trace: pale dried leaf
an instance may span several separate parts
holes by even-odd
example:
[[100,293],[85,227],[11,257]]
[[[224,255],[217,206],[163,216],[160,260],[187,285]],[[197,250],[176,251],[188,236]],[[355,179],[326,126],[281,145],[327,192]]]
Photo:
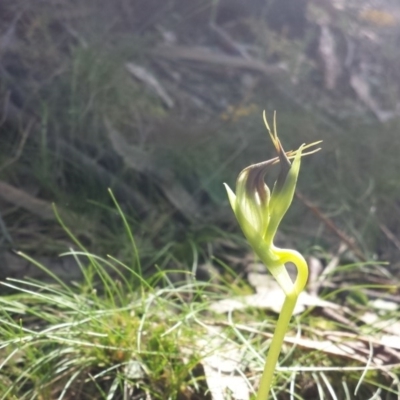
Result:
[[137,79],[142,82],[151,90],[160,97],[160,98],[165,104],[169,108],[174,108],[174,102],[163,87],[160,82],[156,79],[154,75],[150,73],[148,69],[147,69],[134,63],[130,62],[125,64],[126,69]]
[[353,89],[356,93],[359,98],[373,113],[380,122],[386,122],[395,116],[396,114],[395,112],[387,111],[381,109],[375,99],[371,92],[370,86],[366,80],[361,74],[353,73],[350,78],[350,84]]
[[211,303],[209,308],[210,310],[221,314],[231,312],[236,310],[240,310],[246,308],[246,306],[243,301],[241,297],[240,299],[225,299],[215,302]]
[[[263,309],[267,309],[279,314],[281,311],[285,298],[283,291],[278,286],[267,291],[258,293],[251,295],[225,299],[215,302],[210,305],[210,310],[211,310],[217,313],[226,313],[245,309],[250,307]],[[321,299],[316,296],[313,296],[303,291],[299,296],[293,315],[301,314],[307,307],[319,307],[337,309],[341,307],[333,303]]]
[[[396,352],[398,342],[393,338],[387,338],[385,342],[367,337],[363,337],[353,334],[349,334],[343,335],[342,332],[333,332],[323,340],[316,340],[309,338],[285,337],[284,342],[315,351],[319,351],[323,353],[346,358],[365,364],[370,360],[373,365],[381,366],[393,361],[393,359],[400,361],[400,353]],[[382,349],[382,345],[387,346]]]
[[398,335],[383,335],[380,340],[380,342],[384,345],[394,349],[400,350],[400,336]]
[[324,300],[317,296],[312,295],[306,292],[302,292],[299,296],[298,302],[304,306],[311,307],[320,307],[325,309],[327,308],[339,310],[341,309],[341,306],[332,302],[331,302]]
[[321,260],[316,257],[312,256],[308,257],[309,274],[308,289],[310,293],[311,294],[316,296],[318,293],[320,287],[319,278],[320,277],[323,270],[323,266]]
[[[285,295],[281,289],[278,287],[274,289],[267,292],[262,293],[257,293],[253,295],[246,296],[242,299],[246,307],[250,307],[262,309],[268,309],[278,314],[281,312],[285,298]],[[293,313],[295,315],[300,313],[304,311],[304,307],[298,302],[297,303]]]
[[319,341],[308,338],[285,337],[284,341],[287,343],[296,344],[294,345],[313,350],[317,350],[329,354],[354,359],[360,361],[365,361],[365,359],[358,356],[353,348],[345,343],[335,343],[330,340],[323,340]]
[[216,369],[209,367],[204,361],[203,366],[205,373],[206,381],[213,400],[226,400],[229,398],[237,400],[246,400],[250,399],[250,395],[248,386],[244,378],[238,375],[234,376],[226,375],[222,373]]
[[249,385],[245,378],[239,372],[242,368],[242,354],[238,345],[226,341],[220,334],[218,330],[210,329],[207,333],[207,337],[199,340],[196,342],[204,356],[202,363],[204,370],[207,384],[213,400],[224,400],[228,399],[237,400],[248,400],[250,397],[250,392]]
[[324,82],[325,88],[329,90],[333,90],[336,88],[337,82],[341,74],[341,64],[338,58],[336,48],[336,44],[334,36],[332,31],[327,24],[321,24],[321,30],[318,50],[323,64]]
[[365,312],[359,319],[367,325],[372,326],[380,330],[380,331],[399,336],[400,338],[400,321],[392,318],[387,320],[383,319],[376,314],[372,312]]
[[378,309],[384,311],[396,311],[399,307],[400,306],[396,303],[392,301],[389,301],[381,299],[376,299],[374,300],[369,302],[372,308]]
[[242,57],[238,57],[214,52],[206,48],[197,46],[164,45],[166,46],[159,46],[153,50],[153,54],[157,57],[161,57],[169,59],[191,61],[197,63],[203,63],[224,68],[241,69],[262,72],[268,75],[279,72],[287,71],[287,65],[284,63],[270,65],[256,59],[246,59]]
[[[232,298],[228,298],[212,303],[210,309],[215,312],[220,313],[232,312],[236,310],[240,310],[251,307],[273,310],[273,312],[280,313],[285,299],[285,295],[275,280],[269,274],[261,274],[251,271],[248,275],[248,281],[255,289],[257,293],[245,296],[239,296]],[[294,315],[301,313],[308,307],[321,307],[326,308],[339,309],[340,307],[334,303],[323,300],[317,296],[302,292],[299,296],[294,313]]]

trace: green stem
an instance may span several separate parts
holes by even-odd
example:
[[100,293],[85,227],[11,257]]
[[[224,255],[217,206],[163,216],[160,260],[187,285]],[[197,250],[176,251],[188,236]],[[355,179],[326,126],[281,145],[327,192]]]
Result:
[[[297,269],[297,276],[294,284],[288,284],[286,279],[282,280],[278,278],[278,284],[280,280],[283,284],[281,286],[286,296],[275,330],[270,346],[256,399],[257,400],[268,400],[269,393],[271,388],[273,377],[284,339],[286,333],[299,295],[306,285],[308,277],[308,266],[303,256],[299,253],[293,250],[276,248],[272,247],[272,252],[279,260],[281,267],[275,265],[276,270],[273,276],[277,275],[276,272],[287,272],[284,266],[285,263],[290,262],[294,263]],[[262,261],[268,266],[270,260],[266,259]]]
[[259,388],[256,399],[259,400],[268,400],[268,397],[270,390],[274,373],[283,342],[286,333],[295,307],[298,295],[291,295],[286,297],[277,323],[273,337],[269,350],[261,379]]
[[[302,255],[298,252],[294,250],[290,249],[284,249],[274,248],[273,250],[275,254],[279,257],[281,263],[284,264],[290,262],[294,264],[297,270],[297,276],[294,284],[293,289],[297,296],[303,291],[307,283],[308,277],[308,266],[306,261]],[[281,288],[285,291],[285,288]],[[287,295],[289,293],[285,292]]]

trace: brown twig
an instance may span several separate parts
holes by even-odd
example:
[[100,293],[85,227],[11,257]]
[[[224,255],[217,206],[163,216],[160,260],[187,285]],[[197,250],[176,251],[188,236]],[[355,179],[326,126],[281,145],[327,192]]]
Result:
[[285,64],[267,64],[257,59],[252,58],[246,59],[240,56],[235,56],[218,53],[203,47],[197,46],[160,45],[151,50],[151,54],[156,57],[161,57],[167,59],[187,61],[198,63],[202,63],[206,65],[223,68],[242,69],[263,73],[269,76],[286,70]]
[[400,250],[400,242],[392,232],[387,227],[387,226],[381,223],[379,223],[379,227],[384,234],[387,238],[387,239],[393,243],[398,250]]
[[317,206],[316,206],[301,193],[298,191],[296,191],[296,197],[308,208],[336,235],[350,248],[359,259],[363,261],[367,261],[365,256],[355,243],[355,240],[347,235],[337,227],[331,219],[322,213]]

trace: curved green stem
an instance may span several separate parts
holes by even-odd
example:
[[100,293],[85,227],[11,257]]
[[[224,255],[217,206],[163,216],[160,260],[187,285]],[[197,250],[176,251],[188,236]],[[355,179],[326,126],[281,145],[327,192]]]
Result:
[[[293,288],[297,296],[303,291],[307,283],[308,277],[309,272],[307,263],[303,256],[298,252],[294,250],[290,249],[284,249],[274,248],[273,251],[279,258],[282,264],[286,264],[286,263],[290,262],[294,264],[297,270],[297,276]],[[282,287],[284,291],[285,289]]]
[[[269,268],[275,277],[285,276],[285,274],[282,275],[283,271],[287,272],[284,264],[288,262],[294,263],[297,269],[297,276],[295,282],[289,284],[286,278],[280,286],[285,293],[286,297],[279,317],[268,353],[256,400],[268,400],[268,398],[276,366],[284,339],[299,295],[306,285],[308,277],[308,266],[303,256],[299,253],[293,250],[285,249],[280,249],[273,247],[272,254],[276,257],[273,267]],[[268,268],[272,260],[263,260]],[[279,259],[280,265],[276,265],[276,258]],[[277,279],[279,284],[281,279]]]

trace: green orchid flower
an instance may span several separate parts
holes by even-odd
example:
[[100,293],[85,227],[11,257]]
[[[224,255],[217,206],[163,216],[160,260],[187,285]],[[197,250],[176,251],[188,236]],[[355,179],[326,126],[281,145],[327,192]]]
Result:
[[[303,256],[295,250],[278,248],[274,244],[274,240],[277,230],[293,199],[301,162],[301,157],[319,150],[313,150],[305,153],[304,150],[321,142],[316,142],[309,145],[301,145],[298,150],[285,152],[278,137],[276,127],[276,113],[274,119],[273,131],[271,131],[264,112],[263,116],[265,124],[277,152],[277,157],[248,167],[241,171],[236,181],[236,194],[225,184],[229,200],[232,208],[244,235],[255,252],[277,281],[284,292],[286,297],[269,350],[263,374],[260,383],[257,400],[267,400],[271,386],[273,375],[285,335],[299,295],[305,287],[308,277],[308,266]],[[266,174],[271,167],[279,162],[280,170],[276,181],[271,192],[264,180]],[[284,265],[290,261],[297,267],[297,276],[294,283]]]

